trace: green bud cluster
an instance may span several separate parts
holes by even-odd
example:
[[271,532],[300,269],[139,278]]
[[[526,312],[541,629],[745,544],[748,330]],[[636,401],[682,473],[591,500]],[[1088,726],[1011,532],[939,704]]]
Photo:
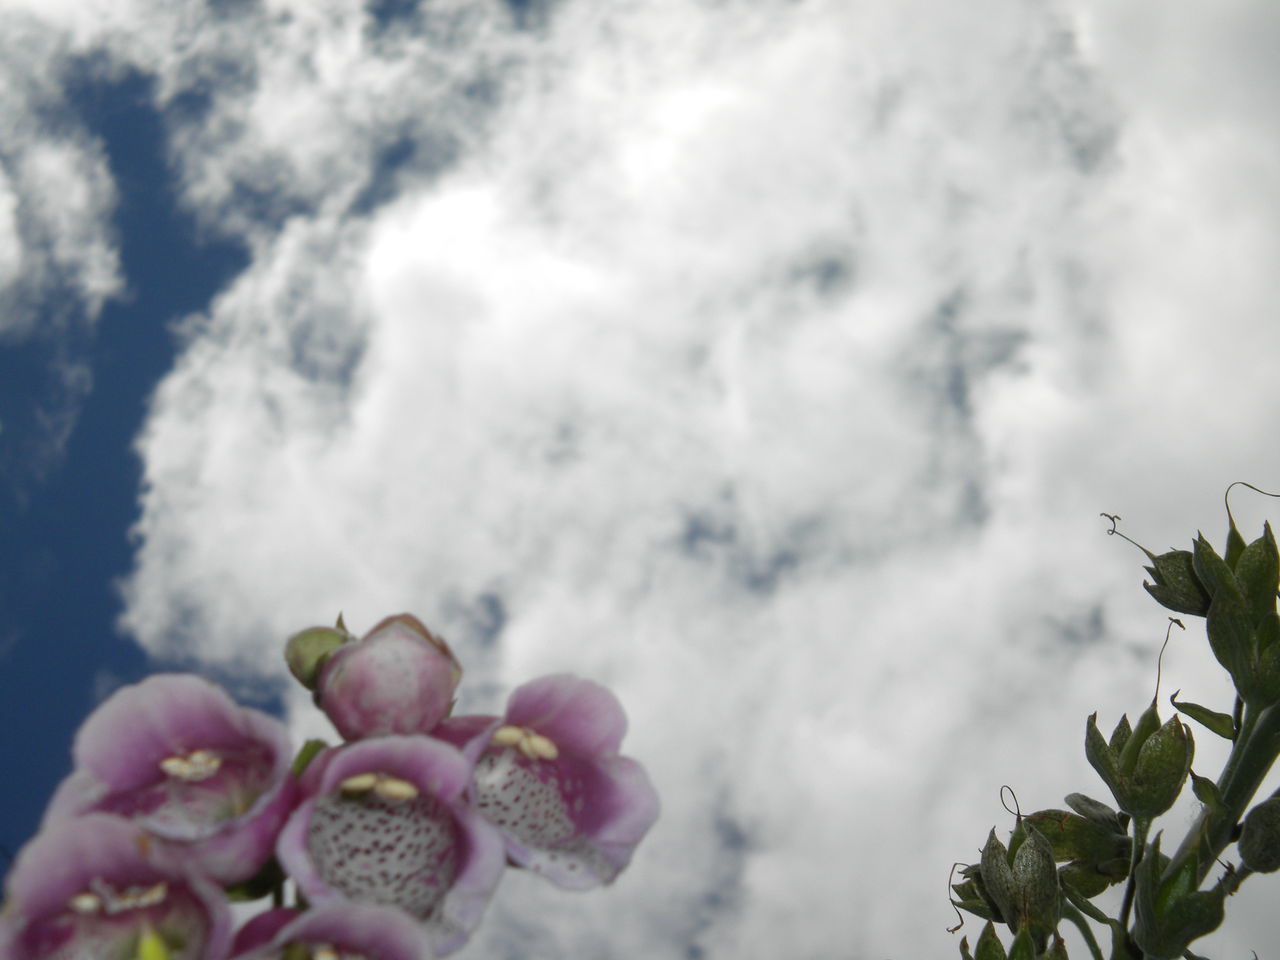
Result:
[[[1197,959],[1189,945],[1223,923],[1226,899],[1251,875],[1280,871],[1280,793],[1253,805],[1253,797],[1280,753],[1280,615],[1275,607],[1280,586],[1280,554],[1269,522],[1255,541],[1245,542],[1228,510],[1229,530],[1221,556],[1201,533],[1188,550],[1173,550],[1157,556],[1139,545],[1150,561],[1143,587],[1157,602],[1176,613],[1203,618],[1209,648],[1235,684],[1235,703],[1223,711],[1171,696],[1175,714],[1162,722],[1155,697],[1133,725],[1123,714],[1108,738],[1099,730],[1096,712],[1086,720],[1085,756],[1114,799],[1117,809],[1077,792],[1066,796],[1066,809],[1046,809],[1018,817],[1006,846],[992,829],[976,863],[961,867],[952,905],[986,920],[972,952],[966,937],[959,945],[964,960],[1057,960],[1068,955],[1058,927],[1065,920],[1078,927],[1094,960],[1150,960]],[[1171,857],[1161,850],[1162,833],[1148,840],[1154,821],[1171,810],[1189,781],[1201,808],[1198,819]],[[1195,740],[1185,717],[1231,743],[1231,754],[1216,781],[1193,773]],[[1117,883],[1125,886],[1117,916],[1109,916],[1092,901]],[[1105,955],[1093,933],[1094,926],[1111,935],[1111,952]],[[1007,951],[997,934],[997,926],[1006,925],[1013,939]],[[1233,844],[1239,862],[1230,863]]]

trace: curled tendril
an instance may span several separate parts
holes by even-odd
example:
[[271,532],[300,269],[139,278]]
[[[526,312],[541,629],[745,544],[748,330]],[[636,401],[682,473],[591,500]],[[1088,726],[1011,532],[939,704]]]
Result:
[[1245,481],[1235,481],[1228,485],[1224,493],[1224,505],[1230,525],[1234,527],[1234,519],[1232,515],[1229,503],[1229,496],[1233,487],[1237,485],[1242,485],[1264,496],[1275,498],[1280,498],[1280,494],[1266,491],[1259,488]]
[[1185,631],[1185,626],[1180,619],[1173,617],[1168,617],[1169,623],[1166,631],[1166,635],[1157,659],[1157,676],[1155,690],[1153,697],[1153,702],[1158,698],[1161,679],[1162,659],[1170,639],[1172,627],[1176,625]]
[[965,918],[951,895],[953,889],[952,882],[957,867],[962,866],[959,862],[953,862],[948,875],[948,899],[959,921],[956,925],[946,928],[947,932],[953,935],[961,929],[965,922]]
[[[1000,791],[1000,801],[1002,806],[1006,811],[1015,816],[1016,821],[1020,822],[1022,818],[1020,810],[1020,806],[1015,792],[1011,786],[1006,784],[1001,786]],[[1012,798],[1013,806],[1012,809],[1005,800],[1005,791],[1008,791],[1009,795]]]
[[1139,549],[1151,559],[1155,559],[1153,554],[1139,543],[1118,530],[1118,523],[1122,518],[1118,515],[1105,512],[1101,512],[1100,516],[1108,519],[1111,523],[1111,528],[1105,531],[1108,536],[1118,535],[1123,539],[1132,544]]

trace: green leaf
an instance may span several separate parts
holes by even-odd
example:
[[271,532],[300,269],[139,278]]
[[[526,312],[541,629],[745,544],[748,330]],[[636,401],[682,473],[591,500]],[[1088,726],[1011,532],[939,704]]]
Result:
[[1280,556],[1270,525],[1266,522],[1263,535],[1247,546],[1234,566],[1235,577],[1241,589],[1252,623],[1257,624],[1266,614],[1275,612],[1277,591],[1280,586]]
[[1203,725],[1212,732],[1228,740],[1234,741],[1235,737],[1234,721],[1231,715],[1214,711],[1201,705],[1176,699],[1178,691],[1174,692],[1170,699],[1171,704],[1180,712]]
[[293,676],[308,689],[315,691],[321,669],[333,652],[352,639],[351,634],[337,628],[315,627],[300,632],[290,637],[285,646],[285,657],[288,668]]

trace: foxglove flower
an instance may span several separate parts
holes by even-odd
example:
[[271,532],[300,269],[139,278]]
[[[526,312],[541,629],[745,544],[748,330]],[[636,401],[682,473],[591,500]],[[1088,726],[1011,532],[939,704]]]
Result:
[[410,614],[403,614],[384,619],[361,640],[340,645],[326,657],[316,679],[317,702],[343,737],[348,740],[394,734],[426,734],[448,714],[463,670],[446,643]]
[[8,960],[134,960],[138,957],[165,957],[169,960],[223,960],[230,942],[230,910],[223,892],[205,878],[194,873],[169,850],[153,842],[139,826],[116,816],[92,814],[45,827],[21,852],[9,876],[4,914],[0,915],[0,956]]
[[424,930],[401,912],[392,908],[348,903],[336,903],[304,911],[282,908],[270,910],[252,919],[236,936],[232,950],[232,960],[290,960],[295,955],[318,960],[428,960],[436,955]]
[[116,692],[88,717],[74,739],[74,771],[58,788],[45,815],[46,825],[94,811],[116,814],[132,820],[158,840],[178,846],[216,880],[227,885],[252,877],[270,855],[277,835],[296,799],[287,732],[281,723],[264,713],[237,705],[222,689],[194,675],[156,675]]
[[616,697],[601,685],[567,674],[546,676],[515,689],[503,717],[460,717],[444,722],[433,735],[459,746],[475,761],[474,786],[477,809],[503,833],[509,859],[565,888],[585,889],[612,882],[629,863],[635,848],[659,816],[659,799],[640,763],[617,754],[626,729],[626,717]]
[[322,906],[349,901],[395,906],[424,925],[438,953],[451,952],[465,941],[478,922],[506,866],[502,838],[466,801],[472,765],[457,749],[426,736],[390,736],[364,740],[320,754],[301,778],[304,797],[279,836],[277,858],[312,904]]

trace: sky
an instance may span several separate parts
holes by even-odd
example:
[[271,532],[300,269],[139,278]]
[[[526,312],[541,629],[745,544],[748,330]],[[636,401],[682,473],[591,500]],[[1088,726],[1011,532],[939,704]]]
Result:
[[[958,955],[945,888],[951,863],[975,861],[989,829],[1013,826],[998,797],[1008,783],[1025,811],[1060,805],[1066,792],[1106,793],[1082,755],[1085,717],[1107,728],[1148,703],[1167,614],[1141,591],[1143,555],[1106,531],[1105,510],[1154,551],[1225,532],[1221,493],[1233,479],[1280,488],[1275,304],[1280,297],[1280,8],[1266,0],[1192,0],[1176,7],[1118,0],[691,0],[0,0],[0,611],[0,749],[11,778],[0,842],[10,855],[34,832],[80,721],[109,691],[157,670],[196,670],[288,720],[295,737],[333,735],[283,669],[282,640],[341,613],[357,633],[389,614],[412,611],[447,638],[466,669],[459,710],[494,711],[521,681],[569,670],[611,686],[631,719],[623,751],[645,763],[663,800],[663,817],[614,887],[577,896],[511,874],[463,957],[848,960]],[[1228,925],[1197,948],[1213,956],[1263,955],[1280,935],[1266,878],[1253,878],[1230,903]],[[1230,690],[1192,623],[1165,653],[1162,690],[1228,710]],[[1250,539],[1278,508],[1237,489],[1231,506]],[[1224,752],[1197,730],[1197,772],[1216,776]],[[1169,815],[1173,835],[1195,814],[1188,806]]]

